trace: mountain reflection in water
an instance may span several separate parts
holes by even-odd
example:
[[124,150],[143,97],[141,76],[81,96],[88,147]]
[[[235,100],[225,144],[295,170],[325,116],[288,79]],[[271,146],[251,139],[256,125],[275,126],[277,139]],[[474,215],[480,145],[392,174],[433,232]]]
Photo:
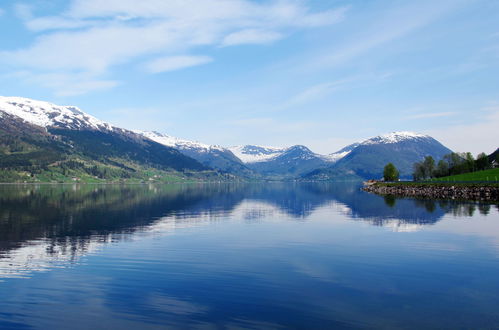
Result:
[[499,291],[499,212],[497,205],[383,197],[363,192],[357,183],[256,183],[249,184],[120,185],[1,185],[0,191],[0,328],[78,328],[271,328],[492,328],[499,323],[499,297],[494,293]]
[[62,267],[77,260],[80,256],[97,251],[104,244],[130,239],[133,233],[161,232],[165,234],[180,228],[198,226],[230,217],[253,221],[283,214],[298,221],[305,221],[316,210],[326,205],[333,207],[351,219],[365,221],[373,225],[389,227],[397,231],[417,231],[421,226],[434,224],[447,213],[459,216],[471,216],[477,211],[483,214],[489,213],[492,205],[428,200],[398,199],[391,196],[382,197],[362,192],[357,184],[346,183],[296,184],[276,183],[272,184],[197,184],[175,185],[30,185],[0,186],[0,277],[25,277],[33,270],[41,271],[56,267]]

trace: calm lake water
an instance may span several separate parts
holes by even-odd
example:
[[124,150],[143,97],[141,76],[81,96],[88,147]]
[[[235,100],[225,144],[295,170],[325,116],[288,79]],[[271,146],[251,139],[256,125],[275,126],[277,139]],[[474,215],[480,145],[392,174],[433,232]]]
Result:
[[275,184],[126,185],[0,186],[0,328],[78,329],[219,328],[403,328],[415,329],[499,328],[499,209],[497,205],[425,200],[385,198],[362,192],[356,184]]

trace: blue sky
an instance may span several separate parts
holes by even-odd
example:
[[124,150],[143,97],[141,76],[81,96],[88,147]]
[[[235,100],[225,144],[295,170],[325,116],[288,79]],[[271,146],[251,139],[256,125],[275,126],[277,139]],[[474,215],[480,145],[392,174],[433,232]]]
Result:
[[176,136],[219,145],[257,144],[280,146],[303,144],[320,153],[331,153],[349,143],[390,131],[407,130],[430,134],[455,151],[492,152],[499,142],[499,1],[474,0],[392,1],[351,1],[287,0],[265,1],[235,0],[123,0],[13,1],[5,0],[0,3],[0,79],[2,95],[30,97],[65,105],[76,105],[92,115],[116,125],[132,129],[155,130]]

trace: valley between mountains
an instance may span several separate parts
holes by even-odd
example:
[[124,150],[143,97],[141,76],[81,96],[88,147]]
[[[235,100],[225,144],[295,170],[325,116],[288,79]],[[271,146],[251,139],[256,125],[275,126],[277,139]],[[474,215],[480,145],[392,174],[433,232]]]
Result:
[[402,178],[410,178],[412,171],[412,164],[428,156],[439,159],[452,151],[430,136],[409,132],[397,132],[378,136],[347,146],[340,150],[327,155],[316,154],[305,146],[297,145],[284,148],[250,145],[227,147],[206,144],[178,138],[156,132],[147,132],[117,127],[96,118],[73,106],[60,106],[47,102],[18,97],[0,97],[0,182],[163,182],[257,180],[355,180],[380,178],[385,164],[392,161],[399,170]]

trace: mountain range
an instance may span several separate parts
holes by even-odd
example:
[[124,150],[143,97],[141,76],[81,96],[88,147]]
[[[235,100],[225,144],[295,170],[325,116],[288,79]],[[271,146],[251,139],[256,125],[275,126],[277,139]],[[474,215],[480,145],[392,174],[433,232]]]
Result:
[[297,145],[284,148],[250,145],[227,147],[206,144],[174,137],[161,133],[123,129],[102,121],[73,106],[60,106],[47,102],[18,97],[0,97],[0,168],[2,172],[1,181],[59,180],[65,177],[82,177],[98,179],[120,179],[154,180],[158,178],[181,179],[191,178],[232,179],[238,178],[253,179],[286,179],[315,180],[380,178],[385,163],[393,162],[400,171],[402,177],[410,177],[413,163],[428,155],[438,159],[451,151],[430,136],[408,132],[396,132],[371,138],[345,147],[334,153],[323,155],[315,153],[305,146]]
[[38,181],[58,181],[67,177],[81,177],[99,179],[146,179],[152,177],[169,174],[181,178],[189,173],[213,172],[211,169],[174,148],[162,145],[132,131],[113,126],[86,114],[76,107],[64,107],[45,102],[15,97],[0,97],[0,179],[4,181]]

